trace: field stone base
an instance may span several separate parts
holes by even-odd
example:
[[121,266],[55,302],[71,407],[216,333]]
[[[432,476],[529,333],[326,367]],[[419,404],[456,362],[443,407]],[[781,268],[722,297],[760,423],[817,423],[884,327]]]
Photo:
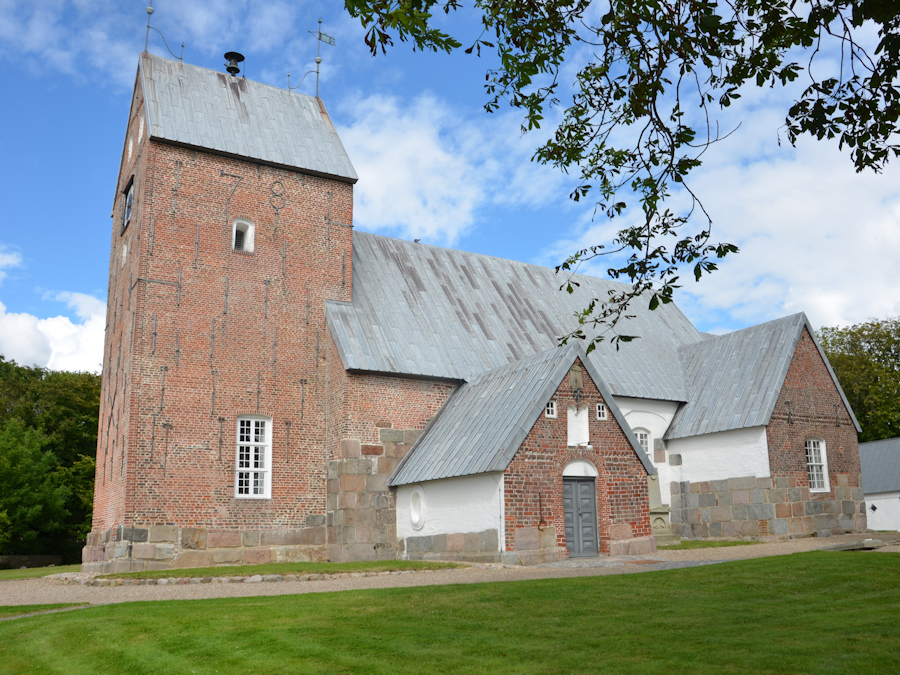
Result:
[[[297,529],[270,531],[235,531],[231,532],[211,531],[201,528],[182,528],[166,525],[143,528],[117,526],[103,533],[91,533],[82,552],[82,572],[100,574],[182,568],[212,567],[226,565],[263,564],[270,562],[320,562],[325,560],[325,538],[324,515],[306,519],[317,524]],[[135,539],[122,539],[130,535]]]

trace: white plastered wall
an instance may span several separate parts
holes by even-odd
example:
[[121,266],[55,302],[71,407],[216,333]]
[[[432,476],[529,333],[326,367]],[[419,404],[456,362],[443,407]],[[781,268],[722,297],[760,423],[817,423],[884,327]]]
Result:
[[[680,454],[682,465],[669,467],[669,481],[688,481],[692,482],[724,479],[749,476],[766,477],[770,476],[770,470],[766,431],[764,426],[747,428],[713,433],[667,441],[667,455]],[[665,486],[667,496],[670,492],[670,487],[668,481]]]
[[654,462],[654,441],[663,437],[669,426],[677,410],[679,404],[675,402],[650,399],[645,399],[625,397],[614,397],[615,401],[632,430],[639,429],[646,430],[649,434],[648,458],[657,470],[661,501],[668,506],[670,502],[670,481],[679,479],[670,477],[669,469],[676,467],[669,467],[666,461],[660,463]]
[[[889,530],[893,531],[900,530],[900,492],[865,494],[866,511],[868,528],[874,530]],[[877,507],[875,511],[871,510],[873,506]]]
[[[431,481],[397,487],[397,536],[402,539],[442,534],[467,533],[497,529],[501,551],[505,550],[503,521],[504,523],[503,474],[498,472]],[[410,506],[412,495],[419,488],[424,506],[424,518],[420,529],[413,528]]]

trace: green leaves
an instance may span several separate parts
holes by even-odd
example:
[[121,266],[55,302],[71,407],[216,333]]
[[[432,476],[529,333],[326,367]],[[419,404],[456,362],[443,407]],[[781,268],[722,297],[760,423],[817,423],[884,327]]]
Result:
[[[609,219],[626,216],[632,224],[620,230],[610,248],[586,249],[569,257],[557,270],[574,270],[581,262],[602,255],[617,260],[608,275],[629,280],[630,288],[592,305],[596,313],[582,321],[605,329],[598,333],[618,342],[616,326],[631,301],[644,296],[653,308],[671,299],[680,266],[690,266],[695,280],[718,269],[715,261],[738,251],[735,245],[711,242],[711,220],[689,182],[707,147],[722,140],[715,122],[716,107],[729,108],[748,86],[782,86],[806,76],[811,82],[786,115],[787,137],[793,143],[804,133],[819,139],[837,138],[840,146],[849,146],[856,169],[881,170],[889,159],[900,154],[897,132],[900,115],[900,0],[598,0],[474,0],[485,33],[493,36],[491,43],[477,37],[465,51],[480,55],[482,47],[495,49],[500,66],[486,70],[486,111],[494,112],[503,102],[522,111],[524,132],[539,128],[549,108],[560,106],[559,74],[568,59],[575,74],[560,123],[551,138],[537,148],[532,161],[554,165],[579,180],[569,196],[576,202],[593,195],[600,214]],[[392,43],[391,33],[421,49],[453,51],[460,43],[430,26],[435,0],[346,0],[347,9],[368,29],[366,40],[373,54]],[[828,40],[842,55],[844,66],[837,75],[817,82],[813,65]],[[665,208],[672,182],[685,191],[692,203],[678,214]],[[860,46],[857,33],[877,28],[879,43],[872,55]],[[704,124],[688,123],[683,111],[699,107]],[[456,0],[439,5],[445,13],[461,8]],[[807,51],[803,66],[792,59],[801,50]]]
[[65,521],[69,513],[64,507],[71,490],[55,475],[56,459],[52,453],[42,449],[46,441],[40,431],[28,428],[18,419],[6,423],[0,431],[0,509],[8,523],[6,532],[0,538],[6,540],[3,553],[42,553],[52,550],[52,542],[65,531]]
[[823,327],[817,335],[837,377],[863,430],[859,441],[869,441],[900,436],[900,318],[889,318],[881,320],[874,320],[848,327]]
[[[54,372],[41,368],[20,366],[0,356],[0,496],[0,511],[5,511],[15,534],[0,549],[12,552],[46,552],[76,559],[84,537],[90,529],[93,497],[94,457],[96,451],[100,392],[100,377],[91,373]],[[21,500],[10,503],[20,484],[27,486]],[[25,497],[31,494],[40,495],[38,502],[31,504]]]

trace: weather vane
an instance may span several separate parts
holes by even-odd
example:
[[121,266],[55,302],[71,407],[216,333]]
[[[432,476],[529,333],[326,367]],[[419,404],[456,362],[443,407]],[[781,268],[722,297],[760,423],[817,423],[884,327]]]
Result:
[[290,83],[291,74],[287,72],[288,82],[288,87],[289,91],[300,88],[307,75],[313,72],[316,72],[316,98],[319,98],[319,68],[322,61],[320,54],[321,48],[321,43],[325,43],[332,46],[336,46],[336,39],[321,31],[322,18],[318,18],[318,32],[307,31],[317,39],[317,55],[315,59],[316,67],[314,71],[312,70],[306,72],[298,85],[292,87]]
[[183,54],[185,43],[181,42],[181,55],[176,56],[169,47],[163,34],[156,28],[150,25],[151,17],[154,13],[154,10],[152,6],[152,0],[150,0],[149,6],[145,9],[148,16],[147,23],[147,27],[144,52],[146,53],[148,50],[150,30],[156,31],[162,38],[166,48],[172,56],[180,61],[183,61]]

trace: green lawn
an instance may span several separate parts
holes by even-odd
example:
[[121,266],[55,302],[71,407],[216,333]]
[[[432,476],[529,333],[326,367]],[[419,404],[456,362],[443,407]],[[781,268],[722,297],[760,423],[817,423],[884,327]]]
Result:
[[900,632],[896,619],[900,601],[900,556],[894,554],[814,552],[685,569],[616,576],[214,600],[153,602],[103,606],[0,623],[0,673],[458,673],[754,673],[895,673],[900,663]]
[[284,575],[294,574],[299,576],[313,574],[326,574],[435,569],[446,569],[463,566],[452,562],[403,561],[392,560],[388,561],[354,562],[350,563],[271,563],[267,564],[159,570],[104,575],[97,578],[165,578],[246,576],[276,574]]
[[[53,574],[65,572],[79,572],[81,567],[79,564],[61,566],[19,569],[4,569],[0,570],[0,580],[20,579],[41,577]],[[1,602],[3,597],[0,597]]]
[[709,541],[699,540],[695,541],[687,540],[679,544],[667,546],[659,546],[659,550],[687,550],[694,549],[739,546],[752,545],[764,543],[757,541]]
[[0,618],[15,616],[35,612],[39,612],[70,607],[84,606],[89,603],[57,603],[55,604],[21,605],[19,606],[0,606]]

